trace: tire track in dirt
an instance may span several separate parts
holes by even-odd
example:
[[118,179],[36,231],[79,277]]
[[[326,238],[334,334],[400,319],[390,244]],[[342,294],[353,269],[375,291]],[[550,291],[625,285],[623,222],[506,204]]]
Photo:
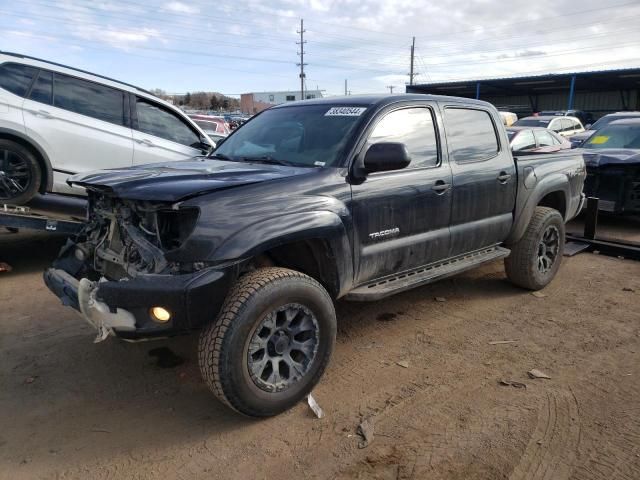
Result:
[[561,480],[568,479],[573,469],[581,435],[581,430],[578,405],[571,391],[557,390],[549,390],[544,397],[543,402],[539,409],[537,424],[524,453],[508,480]]
[[595,432],[590,432],[580,456],[573,478],[577,480],[636,480],[640,479],[640,385],[636,382],[617,381],[611,383],[604,388],[591,382],[586,382],[582,392],[585,403],[600,405],[597,415],[592,415],[591,422],[595,428]]

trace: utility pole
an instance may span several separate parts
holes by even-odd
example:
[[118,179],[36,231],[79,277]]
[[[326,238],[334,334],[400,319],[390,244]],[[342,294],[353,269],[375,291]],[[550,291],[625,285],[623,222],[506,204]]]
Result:
[[296,65],[300,67],[300,84],[301,100],[305,100],[304,95],[305,77],[304,68],[307,64],[304,61],[304,45],[307,41],[304,41],[304,34],[305,32],[303,24],[303,19],[301,19],[300,24],[300,30],[296,32],[300,34],[300,42],[296,42],[296,44],[300,45],[300,51],[297,53],[300,57],[300,63]]
[[415,77],[414,68],[414,59],[415,41],[415,37],[414,35],[412,42],[410,53],[410,66],[409,81],[409,85],[413,85],[414,75]]
[[393,94],[393,89],[396,87],[392,85],[390,85],[385,88],[389,88],[391,94]]
[[345,79],[344,84],[344,95],[346,96],[348,95],[347,80],[348,79]]

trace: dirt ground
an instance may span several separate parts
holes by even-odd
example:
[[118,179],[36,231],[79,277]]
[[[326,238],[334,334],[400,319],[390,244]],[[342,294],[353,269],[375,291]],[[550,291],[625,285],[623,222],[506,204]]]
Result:
[[[0,259],[13,265],[13,272],[0,274],[0,479],[120,479],[269,479],[273,478],[591,480],[640,479],[640,263],[586,253],[565,260],[557,279],[538,297],[507,284],[501,262],[373,304],[338,303],[339,334],[334,359],[314,394],[327,416],[319,421],[304,403],[279,417],[258,421],[239,416],[217,402],[200,380],[192,336],[152,343],[129,344],[112,339],[93,345],[94,332],[71,310],[63,306],[43,285],[40,274],[61,244],[61,238],[43,234],[0,234]],[[173,368],[160,368],[148,351],[165,345],[185,360]],[[376,429],[371,445],[360,450],[356,428],[362,419],[369,419]],[[530,379],[526,372],[537,367],[552,379]],[[526,388],[499,384],[500,380],[524,383]],[[504,339],[514,343],[489,344]]]

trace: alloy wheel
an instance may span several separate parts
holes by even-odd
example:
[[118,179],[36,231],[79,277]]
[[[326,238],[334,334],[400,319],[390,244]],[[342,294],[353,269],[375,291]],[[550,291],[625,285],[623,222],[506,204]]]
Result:
[[293,303],[282,306],[265,316],[255,330],[248,345],[247,359],[250,376],[255,384],[260,388],[268,392],[278,392],[286,390],[306,375],[315,359],[319,343],[319,331],[318,322],[315,316],[309,309],[302,305]]

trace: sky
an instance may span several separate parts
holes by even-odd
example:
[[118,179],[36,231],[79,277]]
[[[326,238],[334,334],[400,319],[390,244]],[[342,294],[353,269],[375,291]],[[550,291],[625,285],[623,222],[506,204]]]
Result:
[[235,96],[245,92],[299,90],[300,19],[304,19],[306,89],[321,89],[325,95],[343,95],[345,78],[351,94],[388,92],[391,85],[395,92],[403,92],[409,79],[410,45],[415,35],[415,83],[593,70],[640,66],[640,1],[618,0],[538,0],[480,1],[440,0],[436,1],[404,0],[251,0],[217,1],[193,0],[0,0],[0,50],[22,53],[88,70],[148,89],[159,88],[171,93],[214,91]]

